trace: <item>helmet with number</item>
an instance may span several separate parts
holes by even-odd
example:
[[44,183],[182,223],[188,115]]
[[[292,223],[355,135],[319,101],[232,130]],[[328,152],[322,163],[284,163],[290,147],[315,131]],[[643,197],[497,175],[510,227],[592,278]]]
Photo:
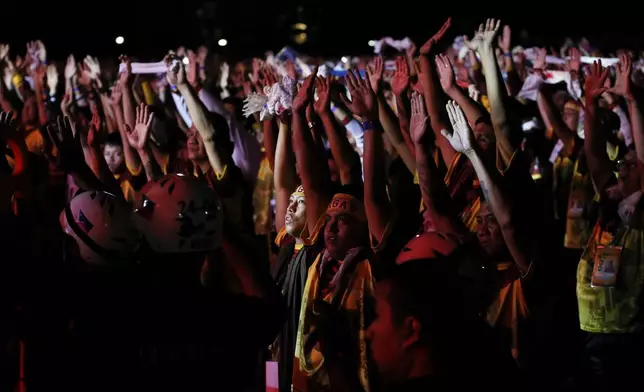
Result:
[[88,191],[76,195],[60,214],[60,221],[63,231],[74,239],[78,245],[81,257],[90,264],[104,265],[130,258],[134,253],[139,237],[132,220],[132,208],[124,201],[120,200],[112,194],[101,191]]
[[223,212],[218,196],[203,180],[181,174],[169,174],[155,182],[147,184],[142,190],[140,200],[135,211],[135,224],[144,236],[152,251],[159,253],[183,253],[207,251],[219,248],[221,244],[223,221]]
[[400,265],[413,260],[426,260],[449,256],[459,248],[460,243],[457,238],[436,232],[426,232],[416,236],[409,241],[396,258],[396,264]]

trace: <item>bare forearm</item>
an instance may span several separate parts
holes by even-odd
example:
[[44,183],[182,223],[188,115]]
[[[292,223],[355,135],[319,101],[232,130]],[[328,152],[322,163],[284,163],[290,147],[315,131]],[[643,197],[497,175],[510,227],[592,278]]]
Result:
[[264,146],[267,159],[272,170],[275,171],[276,147],[279,138],[277,130],[278,128],[277,123],[275,119],[271,119],[262,121]]
[[500,84],[502,79],[498,68],[493,49],[480,51],[486,84],[487,94],[490,106],[492,124],[494,129],[497,142],[503,155],[504,161],[508,162],[514,150],[520,146],[514,146],[512,140],[511,128],[508,122],[504,103],[504,99],[507,95],[504,85]]
[[133,129],[135,125],[135,106],[136,108],[133,92],[132,85],[127,83],[122,85],[123,94],[122,98],[123,104],[123,110],[124,122],[128,125]]
[[395,115],[391,110],[382,94],[378,94],[379,118],[381,125],[392,144],[409,170],[413,173],[415,172],[415,162],[412,154],[406,143],[401,130],[398,124],[398,120]]
[[554,103],[549,95],[541,89],[538,94],[537,99],[538,107],[542,118],[547,128],[552,128],[556,134],[558,138],[567,143],[569,143],[573,141],[576,134],[568,128],[560,114],[557,110]]
[[410,136],[410,102],[409,98],[405,95],[401,96],[396,96],[396,100],[398,113],[398,118],[401,131],[405,142],[415,162],[415,147],[413,142]]
[[346,136],[346,132],[343,127],[341,128],[331,111],[323,112],[320,117],[326,133],[334,159],[340,174],[342,184],[349,184],[354,183],[357,179],[352,178],[352,168],[359,163],[359,158],[352,148]]
[[116,103],[117,104],[112,105],[114,112],[118,128],[121,138],[126,165],[129,170],[134,170],[136,171],[139,167],[140,162],[138,156],[135,149],[130,145],[128,141],[123,112],[120,104]]
[[155,158],[151,148],[147,146],[142,149],[137,150],[144,168],[148,181],[156,181],[162,177],[163,175],[161,168]]
[[597,103],[588,99],[586,102],[586,108],[584,118],[584,148],[590,171],[597,190],[602,191],[610,179],[613,175],[613,166],[608,156],[606,149],[606,139],[602,132],[598,132],[598,122],[596,114],[597,108]]
[[179,91],[184,98],[191,118],[203,140],[209,160],[215,171],[219,173],[223,172],[226,163],[219,155],[216,147],[214,143],[214,139],[216,131],[206,115],[207,111],[192,88],[189,84],[178,85]]
[[326,161],[322,162],[318,162],[315,158],[315,145],[310,131],[306,126],[305,114],[294,111],[292,119],[292,136],[293,148],[295,152],[297,167],[307,199],[307,218],[309,229],[314,229],[318,219],[323,212],[326,202],[330,201],[331,196],[329,189],[330,177],[322,175],[323,171],[318,168],[322,165],[326,165]]
[[418,174],[419,184],[421,191],[423,203],[435,229],[438,232],[455,234],[461,236],[467,231],[454,208],[447,188],[444,181],[443,176],[435,164],[431,152],[426,143],[416,145],[416,163]]
[[456,155],[456,152],[445,138],[441,134],[441,129],[451,129],[445,120],[442,111],[445,106],[445,101],[439,89],[438,77],[434,68],[428,56],[421,56],[421,72],[425,75],[421,79],[425,104],[427,108],[430,120],[430,125],[434,134],[436,143],[440,150],[446,166],[450,165]]
[[635,96],[632,95],[627,98],[631,123],[631,130],[637,156],[640,162],[644,162],[644,118],[640,104]]
[[275,189],[287,189],[292,192],[296,186],[296,182],[295,161],[292,150],[291,130],[289,126],[284,124],[280,124],[280,130],[277,139],[277,144],[275,152],[275,158],[274,181]]
[[450,98],[454,101],[460,106],[464,113],[468,122],[472,126],[474,126],[478,120],[484,116],[485,114],[479,105],[463,92],[463,90],[456,86],[454,86],[446,92]]
[[384,234],[391,215],[390,204],[386,190],[386,186],[384,146],[382,131],[380,124],[374,124],[374,129],[366,131],[364,136],[365,144],[365,152],[363,161],[364,171],[364,201],[370,230],[373,236],[380,242]]
[[507,247],[514,260],[517,267],[523,273],[529,272],[531,257],[530,253],[526,246],[529,241],[524,238],[519,238],[512,216],[510,201],[507,196],[502,190],[500,184],[500,176],[494,167],[484,162],[479,151],[475,151],[467,155],[472,163],[480,183],[481,189],[487,202],[492,210],[493,214],[500,227]]

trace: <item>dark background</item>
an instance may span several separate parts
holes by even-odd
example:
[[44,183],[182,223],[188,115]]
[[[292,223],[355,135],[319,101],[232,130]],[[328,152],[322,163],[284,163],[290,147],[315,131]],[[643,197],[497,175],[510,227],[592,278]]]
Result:
[[[102,57],[127,53],[145,60],[159,60],[168,49],[180,46],[194,47],[205,42],[231,60],[262,54],[267,50],[277,51],[287,44],[309,55],[338,57],[348,54],[366,54],[372,52],[367,40],[390,36],[399,39],[407,35],[420,45],[438,29],[448,15],[453,15],[452,34],[470,34],[485,17],[499,17],[513,28],[513,44],[559,46],[567,35],[576,39],[585,35],[594,46],[607,50],[623,47],[637,48],[644,44],[642,24],[634,10],[625,9],[614,15],[600,8],[591,13],[590,3],[548,4],[533,1],[509,2],[510,6],[480,6],[488,2],[455,1],[397,0],[386,2],[374,1],[264,0],[220,0],[207,2],[189,1],[178,2],[92,1],[76,4],[62,2],[37,4],[25,1],[4,2],[0,10],[0,42],[11,43],[13,56],[24,53],[26,40],[41,39],[46,43],[50,58],[61,61],[70,51],[79,56],[90,54]],[[292,25],[297,22],[307,23],[308,42],[302,46],[294,43]],[[216,43],[221,37],[228,40],[227,48],[217,48]],[[120,35],[125,37],[125,45],[115,45],[114,38]]]

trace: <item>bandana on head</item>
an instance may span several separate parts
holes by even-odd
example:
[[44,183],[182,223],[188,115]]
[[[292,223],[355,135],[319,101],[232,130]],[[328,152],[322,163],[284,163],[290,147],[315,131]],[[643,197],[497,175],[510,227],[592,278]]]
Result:
[[291,194],[291,196],[296,197],[305,197],[304,189],[302,185],[299,185],[296,190]]
[[353,196],[347,194],[339,193],[340,194],[335,194],[327,209],[327,212],[340,212],[349,214],[355,217],[361,221],[366,221],[366,216],[364,208],[362,201],[359,200]]

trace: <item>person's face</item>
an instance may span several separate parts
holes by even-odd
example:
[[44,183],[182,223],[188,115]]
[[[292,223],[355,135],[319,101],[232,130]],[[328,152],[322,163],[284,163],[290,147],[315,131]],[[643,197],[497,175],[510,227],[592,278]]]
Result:
[[299,237],[304,229],[306,224],[306,211],[305,198],[302,196],[297,196],[291,195],[285,217],[285,229],[287,233],[293,237]]
[[187,145],[187,149],[188,159],[196,161],[201,161],[207,159],[207,157],[203,141],[199,133],[193,127],[188,133]]
[[625,154],[624,158],[617,162],[618,178],[618,188],[621,194],[626,197],[639,190],[640,188],[640,176],[636,154],[632,149]]
[[391,307],[388,298],[391,288],[389,282],[385,280],[379,283],[375,289],[375,317],[369,326],[366,331],[365,336],[369,343],[370,352],[379,372],[388,380],[397,379],[403,377],[401,368],[402,358],[405,353],[406,346],[404,337],[396,327],[392,319]]
[[476,141],[483,151],[487,151],[490,144],[494,142],[493,130],[492,127],[484,122],[479,122],[474,126],[473,130],[476,140]]
[[489,207],[487,202],[483,202],[480,207],[479,213],[477,217],[478,227],[477,235],[479,243],[483,249],[489,256],[493,256],[499,254],[503,248],[505,244],[500,227]]
[[354,216],[345,212],[329,211],[326,215],[326,223],[324,231],[325,243],[326,249],[333,258],[341,260],[345,257],[348,251],[353,248],[360,245],[362,237],[363,224]]
[[111,172],[114,173],[118,173],[122,170],[124,163],[124,159],[123,150],[121,146],[116,146],[107,144],[104,148],[104,157]]

